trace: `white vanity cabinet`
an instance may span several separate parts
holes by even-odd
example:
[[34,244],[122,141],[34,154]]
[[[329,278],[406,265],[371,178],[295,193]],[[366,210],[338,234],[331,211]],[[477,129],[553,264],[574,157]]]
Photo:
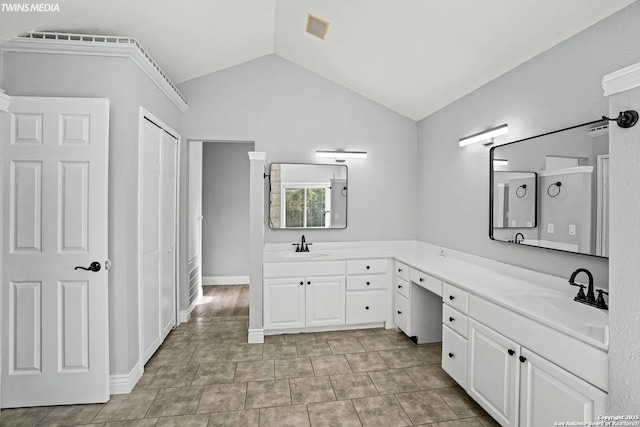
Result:
[[518,398],[518,386],[520,346],[512,341],[479,323],[471,319],[469,323],[468,357],[469,361],[468,366],[469,371],[467,393],[482,406],[503,426],[517,426]]
[[[565,363],[563,357],[555,357],[555,349],[560,349],[561,356],[568,356],[568,360],[586,359],[588,368],[582,375],[596,381],[600,378],[597,372],[606,368],[606,355],[602,358],[597,349],[566,335],[560,340],[541,325],[472,295],[470,302],[468,329],[468,378],[467,393],[503,426],[533,426],[552,425],[554,421],[597,421],[597,416],[605,412],[606,393],[583,379],[538,354],[538,352],[548,353],[557,363]],[[574,363],[571,368],[578,370],[582,369],[580,364]],[[490,327],[476,320],[476,316],[491,325]],[[509,339],[500,332],[508,333],[515,339]],[[535,352],[523,345],[533,345]]]
[[289,329],[336,325],[343,325],[345,321],[345,276],[319,276],[317,277],[304,277],[280,279],[264,279],[264,329]]
[[421,271],[400,262],[396,261],[394,279],[394,319],[397,327],[418,344],[442,341],[441,317],[442,307],[440,296],[442,284],[440,280]]
[[443,306],[442,307],[442,367],[462,388],[467,389],[468,343],[467,345],[468,331],[467,300],[467,293],[445,282],[442,285]]
[[345,325],[345,261],[329,261],[325,262],[264,263],[263,314],[264,326],[265,330],[288,329],[297,329],[341,325]]
[[389,259],[365,259],[363,260],[348,260],[346,265],[347,271],[346,306],[346,325],[352,325],[388,322],[388,263]]
[[596,417],[605,413],[606,393],[523,347],[521,355],[524,361],[520,365],[520,427],[531,427],[551,425],[557,420],[581,420],[583,415],[596,422]]
[[394,320],[397,327],[407,335],[410,337],[412,336],[411,321],[411,307],[409,303],[411,287],[409,281],[409,267],[401,262],[395,261],[395,272],[393,280],[394,297]]

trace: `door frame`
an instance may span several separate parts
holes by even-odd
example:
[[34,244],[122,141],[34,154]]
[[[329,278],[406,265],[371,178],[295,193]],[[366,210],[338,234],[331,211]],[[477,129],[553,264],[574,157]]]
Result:
[[[606,232],[608,235],[608,230],[603,230],[604,212],[605,207],[602,199],[604,191],[604,174],[603,167],[604,159],[610,160],[609,154],[604,154],[602,155],[597,155],[596,162],[596,241],[595,243],[597,256],[602,256],[602,248],[603,238]],[[609,201],[606,207],[608,209],[610,203]]]
[[137,251],[136,255],[137,269],[138,313],[138,332],[139,354],[138,363],[140,367],[140,374],[144,373],[144,348],[142,328],[143,322],[142,314],[143,304],[141,296],[142,294],[142,261],[141,252],[142,230],[142,219],[140,214],[142,211],[142,194],[141,190],[142,176],[142,164],[143,146],[142,141],[144,133],[144,122],[146,118],[164,130],[177,140],[176,153],[176,208],[175,216],[176,220],[175,235],[175,249],[174,253],[175,263],[174,281],[175,279],[174,298],[175,303],[174,312],[174,322],[176,327],[180,318],[179,288],[180,266],[179,261],[180,257],[180,208],[180,144],[182,140],[181,135],[149,111],[141,106],[139,110],[138,158],[137,212],[138,212],[137,225]]
[[[4,158],[4,144],[6,143],[4,136],[7,131],[4,127],[6,118],[5,114],[8,114],[11,98],[0,87],[0,159]],[[4,192],[0,190],[0,242],[4,242],[3,229],[2,225],[3,221]],[[0,340],[0,403],[2,400],[1,392],[2,388],[1,384],[2,378],[2,340]],[[4,162],[0,162],[0,189],[4,189],[3,175],[4,177]],[[3,252],[4,244],[0,244],[0,278],[2,277],[3,271]],[[1,287],[0,289],[0,332],[2,329],[2,322],[3,314],[2,309],[3,305]]]

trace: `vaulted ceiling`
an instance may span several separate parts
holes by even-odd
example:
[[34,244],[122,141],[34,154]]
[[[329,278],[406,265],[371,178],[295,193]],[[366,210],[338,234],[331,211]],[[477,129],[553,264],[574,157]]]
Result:
[[[630,4],[632,0],[283,0],[58,0],[60,12],[29,13],[0,11],[0,42],[28,31],[50,31],[135,37],[174,82],[178,83],[272,53],[279,55],[415,120],[423,118],[531,58]],[[325,41],[308,34],[305,29],[308,12],[330,22]]]

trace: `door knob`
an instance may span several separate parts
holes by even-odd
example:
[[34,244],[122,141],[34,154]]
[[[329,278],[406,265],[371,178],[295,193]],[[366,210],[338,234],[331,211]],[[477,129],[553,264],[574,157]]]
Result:
[[96,262],[92,262],[90,266],[87,268],[81,266],[77,266],[73,269],[76,270],[80,269],[88,271],[97,272],[101,270],[101,265],[99,262],[95,261]]

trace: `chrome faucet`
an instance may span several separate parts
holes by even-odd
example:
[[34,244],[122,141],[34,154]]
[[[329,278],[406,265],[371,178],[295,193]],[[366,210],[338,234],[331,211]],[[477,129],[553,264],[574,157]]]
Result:
[[[523,234],[519,232],[515,235],[514,240],[515,243],[521,243],[521,241],[525,240],[525,238]],[[521,240],[518,240],[518,236],[521,236]]]
[[[602,294],[609,294],[603,290],[598,289],[598,298],[596,299],[594,291],[593,276],[590,271],[584,268],[579,268],[572,273],[569,279],[569,284],[580,288],[574,300],[575,301],[602,309],[608,309],[607,305]],[[588,278],[588,285],[587,294],[585,295],[584,291],[585,285],[575,283],[576,275],[584,271]]]

